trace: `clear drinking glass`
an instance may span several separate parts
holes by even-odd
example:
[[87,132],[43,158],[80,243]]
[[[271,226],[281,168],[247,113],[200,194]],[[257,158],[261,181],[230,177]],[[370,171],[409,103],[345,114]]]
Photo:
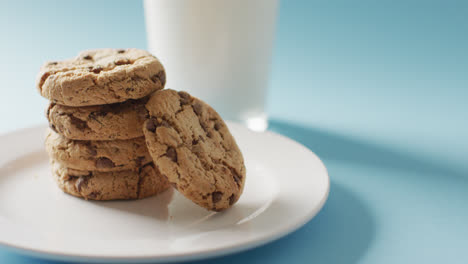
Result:
[[268,85],[278,0],[145,0],[144,4],[148,39],[150,51],[160,59],[165,67],[167,75],[167,82],[166,87],[178,90],[184,90],[212,105],[221,115],[225,119],[241,122],[253,130],[262,131],[266,129],[268,124],[265,109],[266,90]]

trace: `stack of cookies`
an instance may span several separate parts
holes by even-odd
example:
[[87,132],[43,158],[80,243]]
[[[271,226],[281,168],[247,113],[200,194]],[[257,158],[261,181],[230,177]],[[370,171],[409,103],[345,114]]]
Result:
[[46,147],[51,160],[53,175],[58,185],[64,192],[87,199],[104,200],[144,198],[164,191],[171,185],[183,195],[200,206],[209,210],[220,211],[230,207],[237,202],[244,189],[246,171],[242,154],[228,128],[217,112],[204,102],[182,91],[163,89],[166,81],[163,67],[157,59],[146,51],[134,49],[121,50],[104,49],[83,52],[73,59],[59,62],[49,62],[42,67],[37,83],[40,93],[51,101],[47,111],[50,128],[46,141]]
[[76,196],[94,200],[137,199],[155,195],[167,189],[169,184],[165,177],[162,177],[154,164],[146,146],[142,128],[147,116],[145,105],[151,94],[165,87],[165,71],[159,60],[144,50],[132,49],[120,50],[114,49],[102,49],[82,52],[76,58],[58,62],[49,62],[42,66],[36,85],[42,95],[51,101],[47,111],[47,116],[50,128],[46,140],[46,148],[51,160],[53,175],[59,187],[65,192]]

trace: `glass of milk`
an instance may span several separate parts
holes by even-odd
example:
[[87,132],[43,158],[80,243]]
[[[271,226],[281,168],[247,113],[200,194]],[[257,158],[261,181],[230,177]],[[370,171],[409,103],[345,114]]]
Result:
[[278,0],[144,0],[147,33],[150,51],[160,59],[165,67],[167,76],[167,82],[166,87],[178,90],[184,90],[201,99],[214,107],[223,118],[244,123],[250,128],[257,131],[262,131],[266,129],[268,124],[265,109],[266,91],[268,85]]

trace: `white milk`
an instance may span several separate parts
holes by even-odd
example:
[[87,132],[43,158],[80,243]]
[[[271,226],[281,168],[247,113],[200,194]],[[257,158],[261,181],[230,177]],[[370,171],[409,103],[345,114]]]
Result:
[[268,85],[273,40],[274,36],[276,12],[278,4],[278,0],[144,0],[147,31],[150,51],[158,57],[166,68],[167,78],[166,87],[178,90],[184,90],[212,105],[219,112],[223,118],[243,122],[255,130],[264,130],[267,126],[265,110],[266,89]]

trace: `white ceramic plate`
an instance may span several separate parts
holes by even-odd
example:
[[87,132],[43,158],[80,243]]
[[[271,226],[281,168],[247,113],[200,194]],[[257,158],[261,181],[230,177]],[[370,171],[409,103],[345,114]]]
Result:
[[46,127],[35,127],[0,136],[0,244],[30,255],[58,260],[152,262],[181,261],[222,255],[255,247],[279,238],[299,228],[316,215],[327,199],[329,188],[329,180],[326,169],[318,157],[306,148],[290,139],[271,132],[259,133],[250,131],[240,125],[228,123],[244,155],[247,169],[247,179],[243,196],[233,208],[221,213],[209,212],[197,206],[175,191],[170,190],[156,197],[135,201],[92,202],[69,196],[58,189],[52,179],[43,143]]

